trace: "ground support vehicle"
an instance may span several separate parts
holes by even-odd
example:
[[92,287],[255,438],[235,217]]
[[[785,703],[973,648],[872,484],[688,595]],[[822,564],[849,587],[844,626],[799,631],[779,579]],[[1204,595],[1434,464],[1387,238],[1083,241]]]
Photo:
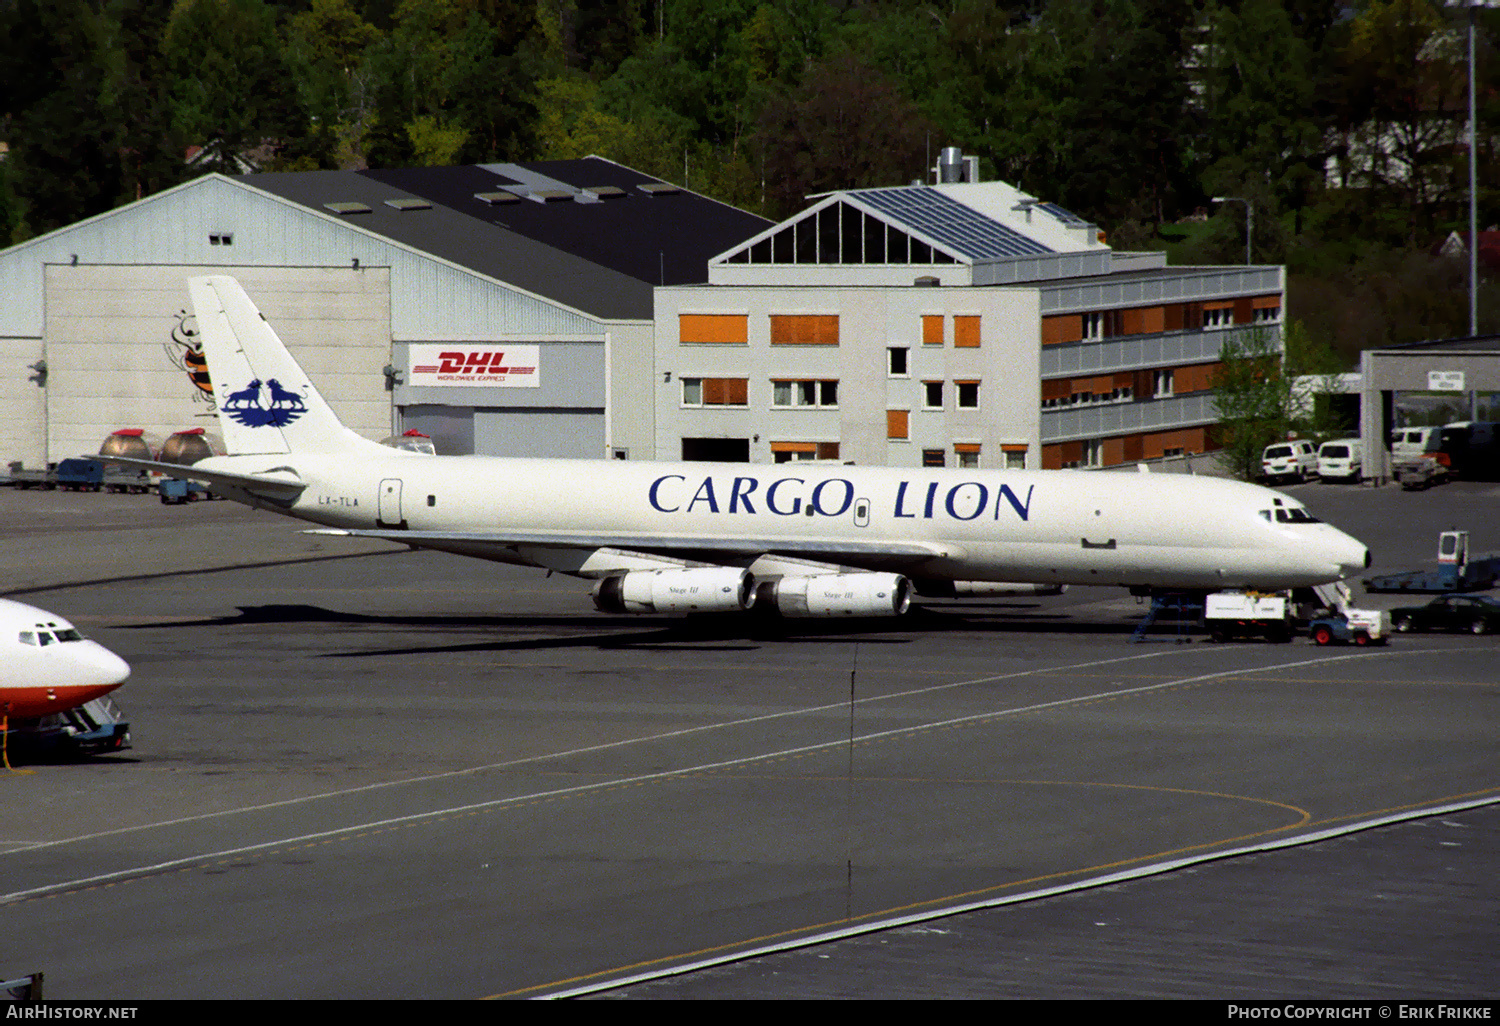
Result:
[[1151,608],[1132,633],[1133,642],[1142,642],[1149,628],[1165,614],[1175,614],[1178,643],[1191,642],[1186,633],[1189,625],[1196,623],[1203,609],[1203,593],[1156,592],[1151,594]]
[[8,753],[52,755],[70,757],[116,752],[130,748],[129,723],[123,720],[119,708],[106,696],[65,711],[35,718],[9,719],[3,741]]
[[1226,591],[1207,594],[1205,602],[1203,623],[1213,641],[1220,642],[1242,638],[1260,637],[1273,642],[1288,642],[1294,633],[1293,608],[1288,593],[1267,593]]
[[1424,593],[1473,591],[1491,587],[1500,576],[1500,557],[1488,556],[1472,560],[1468,556],[1468,531],[1447,531],[1440,533],[1437,570],[1428,571],[1411,571],[1370,577],[1363,582],[1368,592],[1415,592]]
[[1432,631],[1455,631],[1482,634],[1500,631],[1500,601],[1487,596],[1445,595],[1434,599],[1424,606],[1395,608],[1389,613],[1395,630],[1399,632]]
[[1309,623],[1309,635],[1315,644],[1322,646],[1338,643],[1348,643],[1358,645],[1387,644],[1389,632],[1386,615],[1381,611],[1345,609],[1314,618]]
[[1392,475],[1394,480],[1407,490],[1423,489],[1448,480],[1448,469],[1432,456],[1420,455],[1396,460],[1392,465]]
[[104,484],[107,491],[119,494],[144,494],[152,490],[153,484],[149,474],[143,471],[133,471],[123,470],[113,467],[107,467],[104,476]]
[[63,459],[57,464],[56,475],[57,488],[76,491],[100,491],[103,486],[104,476],[104,465],[97,460],[78,458]]
[[206,500],[212,497],[210,492],[200,483],[174,478],[162,477],[158,484],[160,499],[163,504],[181,504],[202,499]]
[[8,483],[16,488],[26,489],[37,487],[48,489],[56,488],[55,465],[51,465],[46,469],[31,469],[25,468],[22,461],[11,461],[9,465]]

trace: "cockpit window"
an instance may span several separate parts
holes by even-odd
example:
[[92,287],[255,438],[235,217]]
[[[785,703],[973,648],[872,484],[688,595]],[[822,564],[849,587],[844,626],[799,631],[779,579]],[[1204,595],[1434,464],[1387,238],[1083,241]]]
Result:
[[37,632],[38,643],[42,646],[46,646],[51,644],[54,642],[54,638],[52,634],[48,632]]
[[56,634],[57,640],[63,642],[81,641],[83,638],[79,631],[73,628],[57,630]]
[[19,641],[23,644],[35,646],[37,643],[35,633],[31,631],[21,631],[19,634]]
[[1269,522],[1272,520],[1272,515],[1270,510],[1260,510],[1259,515]]
[[1321,523],[1319,519],[1312,516],[1305,508],[1278,506],[1276,510],[1276,521],[1282,523]]

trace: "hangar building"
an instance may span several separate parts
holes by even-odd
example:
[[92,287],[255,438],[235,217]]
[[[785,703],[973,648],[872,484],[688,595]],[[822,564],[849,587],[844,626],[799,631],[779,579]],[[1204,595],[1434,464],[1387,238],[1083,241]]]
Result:
[[[565,456],[651,456],[654,443],[653,409],[633,397],[651,394],[654,288],[705,280],[707,259],[768,226],[762,219],[598,157],[580,160],[444,168],[207,176],[0,252],[0,358],[10,370],[0,378],[0,431],[5,458],[33,466],[96,450],[111,430],[137,426],[160,435],[213,423],[210,398],[192,383],[192,320],[183,321],[188,276],[229,272],[239,278],[347,425],[374,439],[415,427],[433,436],[441,452]],[[508,373],[475,375],[503,363]]]

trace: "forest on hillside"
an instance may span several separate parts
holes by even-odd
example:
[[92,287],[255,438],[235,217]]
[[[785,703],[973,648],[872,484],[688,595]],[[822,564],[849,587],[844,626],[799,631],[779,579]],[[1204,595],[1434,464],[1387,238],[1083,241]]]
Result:
[[[1433,255],[1451,231],[1467,231],[1467,12],[1435,0],[295,0],[0,0],[0,244],[12,244],[204,174],[517,161],[598,154],[776,219],[798,210],[810,193],[923,179],[943,145],[980,156],[983,177],[1003,179],[1098,222],[1120,249],[1167,248],[1174,263],[1240,263],[1244,258],[1245,205],[1210,201],[1228,195],[1254,204],[1253,260],[1289,265],[1289,309],[1308,343],[1350,361],[1360,348],[1468,333],[1467,261]],[[1496,143],[1500,136],[1499,9],[1478,13],[1480,228],[1500,222]],[[1481,297],[1481,332],[1500,331],[1500,291],[1489,281]]]

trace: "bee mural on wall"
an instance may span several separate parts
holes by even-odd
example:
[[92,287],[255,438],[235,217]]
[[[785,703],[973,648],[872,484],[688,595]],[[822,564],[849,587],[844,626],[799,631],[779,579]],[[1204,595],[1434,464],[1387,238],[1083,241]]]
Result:
[[174,365],[185,372],[195,387],[194,400],[207,402],[211,410],[216,407],[213,389],[195,318],[184,309],[176,313],[176,322],[170,332],[170,341],[164,344],[164,349]]

